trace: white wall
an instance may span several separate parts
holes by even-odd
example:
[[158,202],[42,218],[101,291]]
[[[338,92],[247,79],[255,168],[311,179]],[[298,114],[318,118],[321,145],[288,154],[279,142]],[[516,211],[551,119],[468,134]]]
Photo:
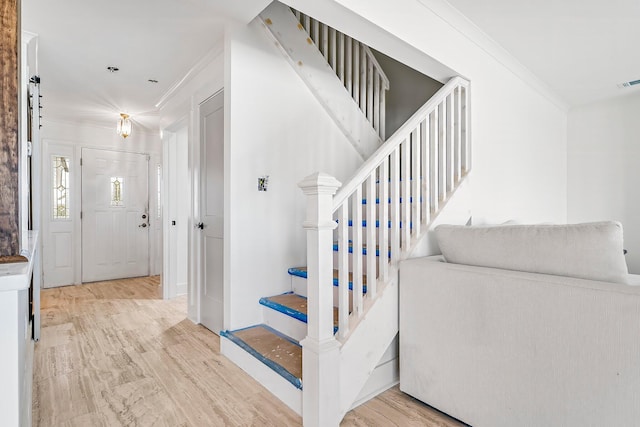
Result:
[[390,82],[390,88],[386,95],[385,102],[386,107],[385,122],[385,137],[388,138],[403,124],[443,86],[443,84],[399,62],[388,56],[376,51],[373,51],[375,57]]
[[568,125],[568,216],[569,222],[579,222],[603,220],[617,220],[623,223],[625,248],[629,251],[626,258],[630,272],[640,274],[640,194],[637,189],[640,178],[640,168],[637,164],[640,158],[640,122],[637,115],[640,110],[640,94],[636,93],[625,97],[601,101],[572,109],[569,114]]
[[[225,148],[228,152],[228,167],[226,171],[229,201],[225,214],[228,226],[228,234],[225,238],[226,269],[229,273],[225,280],[226,306],[231,309],[226,312],[225,326],[233,329],[262,322],[262,312],[258,303],[260,297],[290,291],[290,278],[287,273],[287,268],[306,264],[306,237],[302,225],[304,213],[304,197],[297,185],[304,177],[320,170],[344,180],[350,176],[361,162],[357,153],[273,43],[265,36],[264,31],[256,21],[248,26],[227,31],[227,60],[225,76],[225,91],[228,122]],[[268,192],[257,192],[257,178],[263,175],[270,175]]]
[[[471,179],[473,199],[472,210],[475,221],[497,222],[512,218],[523,222],[566,221],[567,180],[566,175],[566,132],[567,120],[566,107],[528,72],[447,3],[439,0],[399,0],[392,2],[384,0],[344,0],[308,2],[301,0],[286,0],[288,4],[323,21],[416,69],[441,81],[446,67],[471,80],[471,110],[473,169]],[[445,66],[434,66],[434,60]]]
[[[91,124],[73,123],[52,120],[45,117],[40,135],[44,153],[49,156],[56,153],[50,152],[49,147],[54,146],[58,148],[65,147],[72,158],[70,169],[71,189],[72,257],[73,280],[68,283],[55,283],[56,285],[73,284],[81,283],[81,228],[79,219],[81,206],[80,202],[80,158],[82,148],[95,148],[149,154],[149,196],[150,212],[155,212],[158,201],[155,186],[157,181],[155,165],[161,164],[161,147],[159,133],[146,132],[134,126],[132,133],[126,140],[117,135],[115,129],[116,117],[115,114],[113,127],[105,127]],[[44,227],[42,236],[44,249],[43,254],[44,278],[44,285],[48,287],[47,278],[47,272],[52,268],[50,260],[46,259],[47,255],[51,256],[47,250],[51,243],[51,237],[45,232],[48,228]],[[158,264],[162,261],[151,255],[157,253],[156,246],[161,245],[161,235],[150,233],[150,249],[151,271],[156,272],[160,270]],[[42,200],[43,206],[43,224],[49,218],[50,210],[47,204],[49,199],[50,177],[44,175]],[[43,157],[43,174],[49,170],[50,157]],[[155,215],[151,215],[151,224],[153,229]]]

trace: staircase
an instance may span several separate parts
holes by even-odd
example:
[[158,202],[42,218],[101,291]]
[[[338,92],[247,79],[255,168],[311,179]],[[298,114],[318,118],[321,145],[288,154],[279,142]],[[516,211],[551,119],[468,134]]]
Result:
[[[469,82],[455,76],[384,143],[384,93],[389,86],[384,74],[366,46],[311,18],[274,2],[260,17],[281,46],[291,46],[285,31],[276,21],[295,22],[295,30],[323,61],[323,67],[331,69],[335,89],[346,95],[378,140],[374,151],[360,151],[367,159],[345,186],[327,174],[317,173],[306,178],[299,184],[307,198],[307,212],[304,227],[307,231],[307,266],[289,268],[293,292],[261,298],[265,324],[236,331],[222,331],[221,350],[294,410],[303,416],[304,426],[337,426],[353,405],[393,384],[398,326],[398,264],[408,257],[470,171],[469,118]],[[315,61],[305,45],[297,48],[283,47],[294,68],[305,68],[296,57],[304,46],[305,61]],[[319,100],[329,92],[318,87],[314,92]],[[303,79],[317,82],[316,74]],[[370,147],[357,141],[356,148]]]

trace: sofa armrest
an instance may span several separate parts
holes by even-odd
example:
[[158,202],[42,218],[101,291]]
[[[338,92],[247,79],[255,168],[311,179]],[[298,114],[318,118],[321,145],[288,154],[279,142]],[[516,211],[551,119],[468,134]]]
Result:
[[401,389],[451,415],[477,427],[509,425],[630,425],[631,417],[640,418],[640,287],[565,277],[452,264],[423,259],[403,261],[400,267],[400,365]]

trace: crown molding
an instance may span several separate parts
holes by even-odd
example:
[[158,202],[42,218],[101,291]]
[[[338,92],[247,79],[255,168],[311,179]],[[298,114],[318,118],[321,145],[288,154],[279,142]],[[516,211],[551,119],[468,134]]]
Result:
[[176,81],[161,97],[155,105],[156,109],[160,109],[183,87],[188,83],[201,71],[215,58],[224,52],[224,39],[220,39],[211,50],[210,50],[186,72],[184,76]]
[[420,5],[434,14],[506,68],[526,84],[539,93],[552,103],[565,112],[569,111],[569,104],[556,93],[543,81],[526,67],[511,54],[460,11],[445,0],[415,0]]

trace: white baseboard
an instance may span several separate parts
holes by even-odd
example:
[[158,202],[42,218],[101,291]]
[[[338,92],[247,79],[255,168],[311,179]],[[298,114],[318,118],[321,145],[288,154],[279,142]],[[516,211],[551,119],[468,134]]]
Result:
[[298,389],[288,381],[240,347],[221,335],[220,342],[221,353],[246,372],[300,416],[302,413],[302,390]]
[[399,345],[398,336],[396,336],[383,355],[378,364],[367,381],[351,408],[352,409],[362,404],[399,383]]
[[376,367],[351,408],[352,409],[357,407],[399,383],[399,358],[397,357]]

